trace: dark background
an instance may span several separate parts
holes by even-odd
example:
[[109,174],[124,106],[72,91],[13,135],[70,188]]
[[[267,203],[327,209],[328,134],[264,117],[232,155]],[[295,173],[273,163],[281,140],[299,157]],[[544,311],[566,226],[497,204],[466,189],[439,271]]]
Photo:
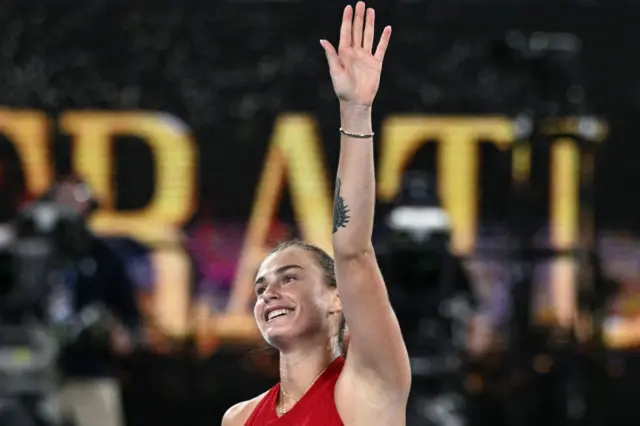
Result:
[[[42,109],[54,116],[68,109],[154,110],[172,113],[191,127],[199,146],[201,203],[213,217],[246,219],[275,117],[285,112],[311,112],[318,120],[326,147],[326,163],[335,169],[337,158],[337,111],[319,38],[336,39],[342,2],[311,3],[231,2],[146,2],[62,1],[49,2],[27,1],[4,1],[0,19],[0,103],[9,107]],[[639,147],[634,143],[640,91],[636,77],[640,70],[636,42],[639,31],[636,24],[640,11],[633,7],[612,7],[551,4],[504,5],[457,2],[449,6],[438,2],[380,2],[379,19],[394,26],[393,47],[387,55],[381,88],[375,110],[377,124],[386,116],[410,112],[432,114],[517,114],[524,99],[515,88],[518,84],[506,69],[518,68],[501,55],[500,44],[509,30],[573,32],[582,40],[584,83],[591,111],[609,119],[612,131],[598,158],[597,201],[598,219],[605,228],[635,229],[640,226],[640,203],[624,187],[640,179],[640,170],[635,166]],[[143,206],[152,191],[151,173],[138,173],[152,167],[143,143],[118,143],[118,181],[119,207],[127,209]],[[69,141],[59,135],[53,148],[59,172],[69,169]],[[489,194],[501,178],[485,174],[481,180],[486,200],[496,199]],[[483,212],[490,217],[493,203],[483,201]],[[243,173],[231,173],[230,166],[241,165]],[[7,162],[6,167],[17,167],[15,162]]]
[[[336,40],[343,2],[272,2],[136,1],[64,1],[6,0],[0,6],[0,104],[10,108],[44,109],[52,118],[69,109],[148,110],[168,112],[180,118],[192,129],[199,148],[199,216],[246,221],[276,115],[288,112],[309,112],[317,118],[325,145],[326,164],[334,171],[337,164],[337,109],[318,39]],[[599,227],[636,232],[640,227],[640,204],[635,190],[640,179],[638,143],[640,100],[638,44],[640,37],[640,9],[634,6],[555,3],[502,4],[486,2],[374,2],[380,22],[394,26],[393,44],[388,53],[375,111],[376,126],[388,115],[407,113],[436,114],[517,114],[524,102],[512,70],[522,66],[502,52],[501,42],[509,30],[573,32],[583,43],[581,75],[587,95],[586,111],[606,117],[612,129],[597,159],[596,210]],[[255,348],[225,346],[207,360],[187,352],[169,355],[141,355],[123,367],[129,425],[217,425],[224,410],[234,402],[257,395],[274,381],[255,360]],[[149,151],[140,140],[121,138],[117,145],[118,208],[127,210],[145,205],[153,188]],[[624,361],[625,375],[607,382],[605,425],[639,424],[636,401],[639,365],[634,353],[612,354]],[[482,171],[482,213],[485,220],[498,219],[505,214],[503,178],[509,169],[509,157],[487,147],[487,159],[495,166]],[[9,142],[0,143],[5,182],[14,194],[21,192],[21,169]],[[59,174],[69,171],[69,140],[57,132],[52,149]],[[506,409],[499,400],[480,404],[474,419],[479,424],[501,424],[494,414]],[[433,153],[425,151],[416,157],[415,167],[429,166]]]

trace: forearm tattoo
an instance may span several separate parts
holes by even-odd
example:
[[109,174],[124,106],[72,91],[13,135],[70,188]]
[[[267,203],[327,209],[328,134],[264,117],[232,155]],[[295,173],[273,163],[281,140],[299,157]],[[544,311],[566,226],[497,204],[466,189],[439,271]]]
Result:
[[349,209],[340,193],[341,186],[341,182],[340,178],[337,178],[334,199],[333,231],[333,235],[337,232],[339,227],[345,228],[349,222],[350,216],[348,215]]

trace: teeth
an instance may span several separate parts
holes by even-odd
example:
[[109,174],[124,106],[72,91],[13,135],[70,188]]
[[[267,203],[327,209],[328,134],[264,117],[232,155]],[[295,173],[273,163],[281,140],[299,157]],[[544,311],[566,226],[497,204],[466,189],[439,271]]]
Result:
[[279,316],[288,314],[293,311],[289,309],[278,309],[269,313],[267,319],[270,320]]

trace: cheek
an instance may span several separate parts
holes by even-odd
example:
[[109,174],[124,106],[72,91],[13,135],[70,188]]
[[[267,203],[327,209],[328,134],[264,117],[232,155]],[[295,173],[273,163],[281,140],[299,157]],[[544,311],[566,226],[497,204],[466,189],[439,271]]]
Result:
[[261,311],[262,313],[261,303],[259,302],[257,302],[254,306],[253,310],[254,318],[257,321],[255,322],[259,322],[260,314]]
[[317,297],[311,296],[307,296],[304,300],[305,311],[305,316],[312,317],[313,320],[322,320],[324,317],[326,312],[326,308],[324,304]]

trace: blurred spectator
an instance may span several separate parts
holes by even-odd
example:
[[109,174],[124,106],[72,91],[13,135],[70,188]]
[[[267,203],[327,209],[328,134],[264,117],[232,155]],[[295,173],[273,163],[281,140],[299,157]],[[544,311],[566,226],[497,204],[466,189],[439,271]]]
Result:
[[[78,313],[84,308],[97,304],[103,304],[117,318],[119,325],[109,330],[107,356],[98,350],[94,351],[79,342],[65,349],[62,359],[64,379],[60,392],[60,404],[65,416],[70,418],[79,426],[123,426],[119,384],[114,377],[113,357],[122,357],[131,353],[133,342],[133,332],[137,327],[139,315],[135,300],[134,289],[121,258],[101,239],[92,234],[90,247],[73,261],[66,274],[67,305],[71,312]],[[74,177],[63,180],[53,187],[46,196],[49,200],[72,207],[86,219],[98,206],[87,184]]]

